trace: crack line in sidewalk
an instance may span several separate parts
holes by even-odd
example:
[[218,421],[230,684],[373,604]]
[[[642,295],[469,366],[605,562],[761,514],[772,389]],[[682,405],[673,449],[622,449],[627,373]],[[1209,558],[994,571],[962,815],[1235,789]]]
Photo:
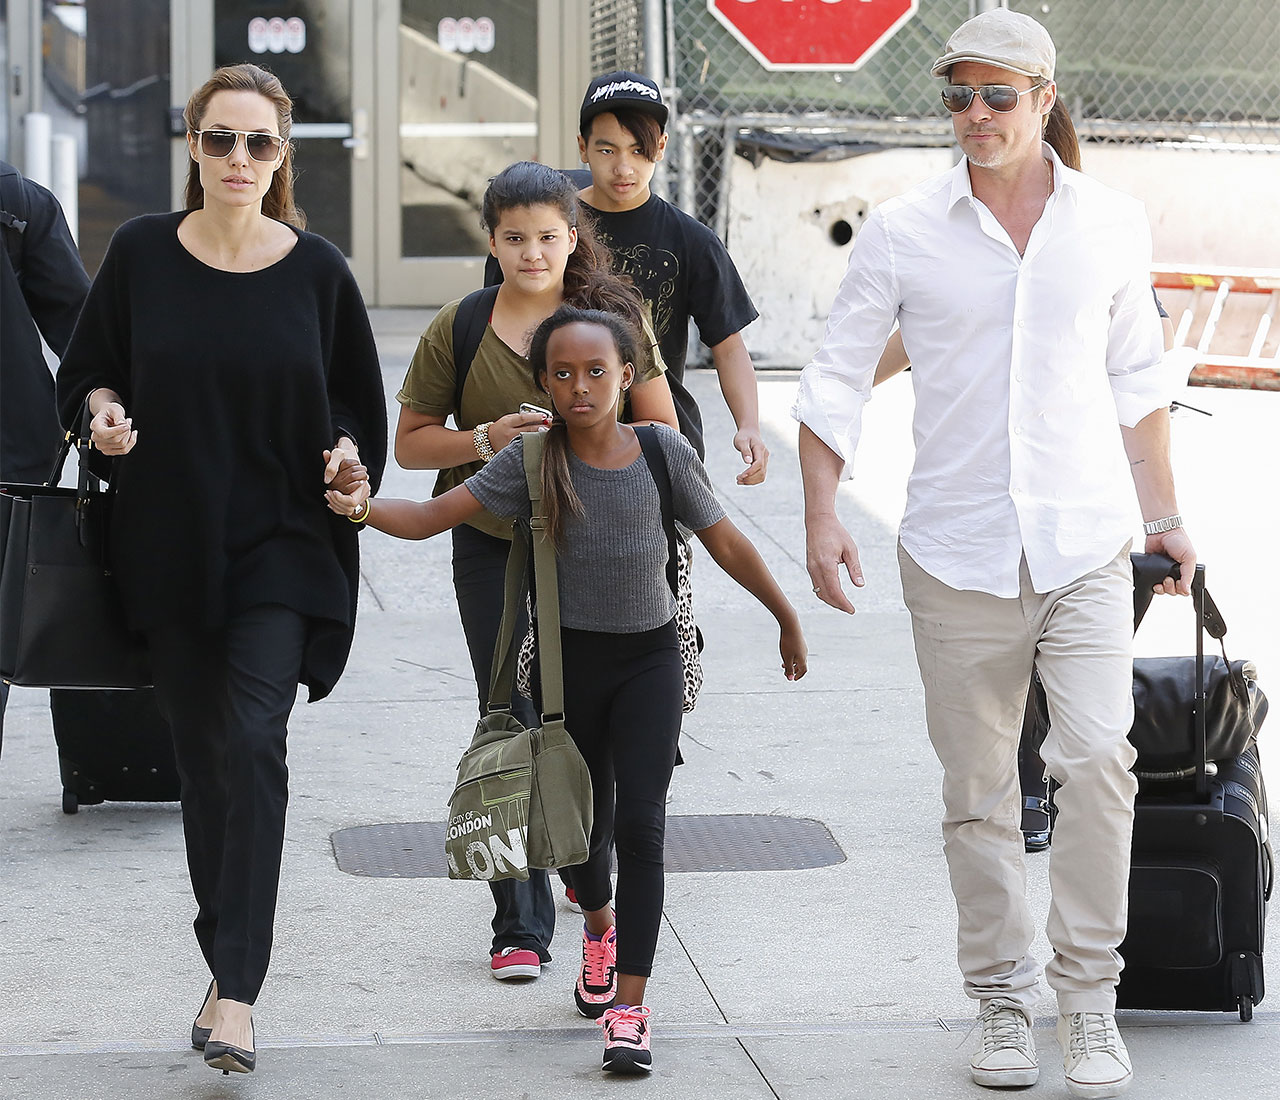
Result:
[[[662,1041],[698,1041],[726,1038],[777,1039],[839,1037],[868,1034],[909,1035],[955,1031],[972,1023],[972,1018],[884,1020],[770,1021],[727,1023],[663,1023]],[[526,1041],[536,1043],[577,1043],[598,1033],[591,1027],[584,1025],[500,1029],[475,1028],[470,1030],[411,1033],[389,1032],[385,1030],[352,1035],[260,1036],[259,1049],[307,1049],[375,1046],[379,1047],[504,1044]],[[157,1052],[187,1052],[189,1047],[152,1038],[113,1041],[39,1040],[28,1043],[0,1043],[0,1060],[16,1057],[98,1055]],[[1120,1022],[1129,1031],[1157,1030],[1170,1027],[1195,1028],[1200,1035],[1212,1035],[1214,1029],[1239,1027],[1235,1014],[1199,1012],[1144,1011],[1122,1015]],[[1258,1030],[1280,1029],[1280,1013],[1258,1011],[1249,1027]],[[1035,1021],[1036,1032],[1049,1032],[1056,1026],[1056,1017],[1042,1016]]]
[[781,1096],[773,1086],[765,1074],[763,1070],[743,1041],[742,1037],[735,1037],[737,1043],[758,1073],[775,1100],[781,1100]]
[[361,568],[359,574],[360,580],[363,581],[374,601],[379,611],[385,612],[386,609],[367,573]]
[[701,971],[684,942],[670,917],[669,912],[663,907],[663,918],[683,951],[720,1015],[725,1024],[730,1024],[727,1015],[713,992],[709,983]]

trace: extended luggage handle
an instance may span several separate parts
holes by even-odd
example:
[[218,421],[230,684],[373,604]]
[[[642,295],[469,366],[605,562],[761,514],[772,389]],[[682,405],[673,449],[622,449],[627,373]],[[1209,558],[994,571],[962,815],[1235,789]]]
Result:
[[[1207,629],[1221,644],[1226,632],[1226,625],[1216,607],[1208,597],[1205,585],[1205,566],[1197,562],[1191,585],[1191,594],[1196,623],[1195,634],[1195,680],[1192,714],[1196,797],[1202,801],[1208,801],[1207,715],[1207,689],[1205,684],[1203,635]],[[1161,554],[1131,554],[1134,579],[1134,617],[1136,630],[1151,602],[1153,585],[1169,577],[1180,580],[1181,564]],[[1228,670],[1233,692],[1238,694],[1235,675],[1230,675],[1231,668],[1223,646],[1223,656]],[[1238,688],[1248,693],[1242,682]]]
[[[1203,630],[1219,642],[1232,693],[1242,705],[1248,702],[1248,688],[1240,671],[1233,668],[1226,652],[1224,639],[1228,628],[1221,613],[1204,584],[1204,566],[1197,564],[1196,577],[1199,583],[1200,597],[1197,602],[1195,595],[1196,581],[1193,581],[1193,604],[1195,609],[1197,639]],[[1138,629],[1153,598],[1153,586],[1168,577],[1180,579],[1180,564],[1165,555],[1159,554],[1133,553],[1131,557],[1134,580],[1134,630]]]

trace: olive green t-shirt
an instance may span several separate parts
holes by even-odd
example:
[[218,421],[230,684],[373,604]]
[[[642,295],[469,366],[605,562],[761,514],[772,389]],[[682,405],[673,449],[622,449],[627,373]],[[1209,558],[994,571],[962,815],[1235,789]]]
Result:
[[[505,344],[490,325],[486,326],[466,378],[460,410],[455,409],[455,369],[451,331],[460,300],[444,305],[422,335],[396,400],[420,415],[454,418],[456,428],[466,431],[519,410],[520,403],[529,402],[547,408],[551,399],[536,386],[528,360]],[[440,470],[432,494],[438,496],[460,484],[485,465],[478,457],[474,462]],[[512,518],[483,513],[467,522],[478,530],[503,539],[511,539]],[[650,381],[666,369],[655,346],[655,364],[640,372],[637,382]],[[646,331],[646,337],[652,342],[652,332]]]

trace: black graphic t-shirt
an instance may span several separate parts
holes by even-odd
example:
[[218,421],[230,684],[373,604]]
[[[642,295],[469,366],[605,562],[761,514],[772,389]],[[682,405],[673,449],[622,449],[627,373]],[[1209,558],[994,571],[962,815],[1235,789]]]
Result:
[[[606,212],[590,207],[601,239],[612,251],[615,269],[631,277],[648,305],[667,371],[682,434],[693,444],[700,458],[705,457],[702,423],[697,404],[683,383],[688,351],[688,320],[693,318],[703,343],[710,348],[742,329],[759,315],[724,245],[712,230],[655,194],[642,205],[630,211]],[[501,272],[492,256],[486,269],[486,284],[501,281]]]
[[600,236],[613,253],[616,269],[632,278],[648,303],[664,360],[682,432],[703,458],[705,454],[700,413],[683,382],[688,351],[688,319],[694,319],[701,341],[710,348],[744,328],[759,315],[724,245],[710,228],[654,194],[642,206],[624,212],[593,211]]

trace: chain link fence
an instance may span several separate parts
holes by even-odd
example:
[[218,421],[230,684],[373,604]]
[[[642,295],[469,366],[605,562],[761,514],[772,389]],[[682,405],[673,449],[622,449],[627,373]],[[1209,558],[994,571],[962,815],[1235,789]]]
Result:
[[[706,0],[665,0],[664,70],[675,115],[668,156],[674,200],[723,232],[728,163],[743,139],[763,134],[808,137],[812,144],[872,142],[884,146],[950,145],[952,129],[937,100],[937,83],[927,72],[951,31],[974,13],[975,0],[921,0],[917,13],[857,71],[768,72],[710,12]],[[1275,0],[1239,0],[1231,4],[1203,0],[1012,0],[1006,6],[1037,18],[1048,28],[1058,48],[1058,86],[1082,139],[1112,142],[1189,142],[1224,148],[1280,153],[1280,21]],[[644,69],[643,0],[595,0],[592,7],[594,69]]]
[[591,20],[591,72],[595,74],[619,70],[644,71],[645,45],[643,39],[643,3],[638,0],[591,0],[590,14]]

